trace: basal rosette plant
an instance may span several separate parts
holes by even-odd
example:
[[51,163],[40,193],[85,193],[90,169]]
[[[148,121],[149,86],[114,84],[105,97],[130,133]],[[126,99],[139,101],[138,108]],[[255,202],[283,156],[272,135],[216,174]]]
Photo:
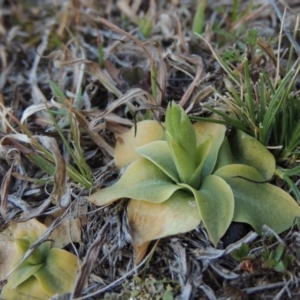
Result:
[[167,109],[164,127],[156,121],[144,121],[137,123],[137,127],[117,137],[117,142],[115,152],[115,161],[118,168],[127,167],[119,180],[111,186],[99,190],[89,197],[89,201],[97,205],[107,205],[121,198],[130,198],[128,209],[128,219],[131,230],[132,242],[136,252],[136,262],[141,261],[151,240],[192,230],[202,222],[206,229],[212,242],[216,246],[220,239],[224,234],[232,221],[248,223],[259,233],[264,223],[279,233],[291,227],[295,217],[300,215],[300,208],[291,196],[281,189],[266,182],[273,176],[275,169],[275,159],[266,147],[250,136],[241,131],[237,131],[229,136],[225,135],[226,129],[223,125],[201,121],[192,125],[184,110],[173,102]]
[[45,225],[35,220],[31,220],[29,226],[22,228],[22,223],[19,224],[14,236],[16,250],[14,262],[12,268],[17,265],[17,267],[8,278],[7,283],[2,290],[0,297],[6,300],[48,299],[57,294],[64,294],[72,291],[80,264],[80,260],[76,256],[65,250],[51,247],[51,241],[46,241],[36,248],[33,252],[22,264],[18,265],[24,255],[33,243],[37,241],[47,228]]

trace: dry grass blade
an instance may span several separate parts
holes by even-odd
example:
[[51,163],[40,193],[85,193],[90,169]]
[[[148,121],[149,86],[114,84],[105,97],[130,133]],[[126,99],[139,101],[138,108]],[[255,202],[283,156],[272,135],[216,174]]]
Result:
[[201,80],[204,74],[204,67],[202,59],[200,57],[198,58],[199,62],[197,69],[197,72],[193,81],[189,86],[179,103],[183,108],[187,102],[190,98],[195,88],[197,83]]
[[263,38],[259,37],[257,40],[257,43],[260,48],[269,56],[272,61],[273,61],[274,65],[279,65],[279,68],[280,74],[283,78],[286,74],[286,71],[283,66],[282,66],[274,53],[274,52],[270,44],[266,42]]
[[257,9],[255,10],[250,13],[247,14],[242,17],[237,21],[233,24],[232,23],[232,28],[233,30],[237,30],[243,23],[245,23],[250,20],[258,17],[263,13],[268,5],[267,3],[266,3],[262,5]]
[[[10,134],[2,138],[2,144],[5,139],[13,140],[17,140],[34,145],[36,144],[38,140],[49,150],[55,163],[54,179],[54,187],[52,192],[50,196],[41,206],[37,208],[32,210],[26,217],[22,217],[19,221],[25,221],[31,218],[39,215],[46,210],[49,206],[51,202],[62,207],[67,207],[69,204],[69,194],[66,183],[66,167],[64,159],[60,153],[56,140],[54,138],[42,136],[35,136],[29,139],[28,136],[20,134]],[[21,149],[25,148],[25,152],[28,156],[30,155],[34,155],[32,152],[28,153],[28,148],[27,150],[23,145]],[[6,190],[3,187],[3,194]]]
[[229,76],[234,83],[238,86],[240,86],[240,84],[237,80],[233,75],[233,71],[226,65],[221,57],[209,42],[200,35],[197,35],[200,39],[204,41],[209,48],[212,53],[219,64]]
[[189,49],[187,48],[182,27],[180,19],[176,13],[175,17],[176,21],[176,26],[179,39],[180,43],[181,46],[184,51],[188,56],[190,53]]
[[133,41],[144,50],[148,58],[150,63],[151,75],[151,81],[152,93],[155,98],[156,96],[156,78],[157,72],[155,60],[151,53],[150,53],[145,45],[136,38],[112,23],[105,19],[100,17],[99,16],[97,20],[104,24],[116,32],[126,36]]
[[109,145],[107,143],[104,139],[103,137],[102,137],[98,134],[90,129],[90,125],[89,123],[81,113],[75,110],[71,111],[73,112],[76,117],[76,118],[79,123],[86,131],[90,136],[97,146],[106,151],[109,155],[113,157],[114,149]]
[[7,213],[6,215],[7,208],[6,210],[8,199],[8,190],[10,185],[10,181],[12,176],[13,165],[12,163],[8,171],[5,175],[2,181],[1,186],[1,214],[6,221],[7,219]]
[[137,17],[137,12],[139,4],[140,1],[134,1],[130,7],[129,2],[129,1],[124,0],[120,0],[117,2],[117,6],[120,10],[123,13],[129,17],[131,21],[138,25],[140,21],[138,15]]
[[[11,110],[6,107],[3,102],[3,101],[0,102],[1,114],[1,123],[3,132],[8,133],[9,131],[13,132],[17,132],[16,131],[13,127],[11,123],[13,122],[15,118],[14,117],[11,113]],[[7,116],[8,116],[12,119],[10,121]]]
[[[148,262],[150,257],[153,255],[153,248],[152,250],[144,259],[144,260],[139,263],[140,264],[136,266],[131,270],[119,278],[115,281],[101,289],[94,292],[88,294],[82,297],[73,298],[73,300],[84,300],[90,297],[96,296],[104,293],[104,292],[117,285],[133,274],[135,274],[139,268]],[[155,245],[154,248],[155,250]]]
[[[44,223],[48,228],[49,231],[51,231],[52,247],[59,248],[63,248],[67,245],[71,243],[80,243],[82,240],[81,235],[83,226],[87,225],[86,224],[87,215],[87,206],[78,199],[80,203],[76,202],[72,203],[67,210],[58,208],[56,209],[50,214],[46,216]],[[73,244],[73,250],[75,247]]]
[[[18,222],[25,222],[34,218],[37,217],[41,216],[49,207],[51,204],[51,197],[50,197],[43,201],[43,203],[38,207],[33,209],[25,216],[18,219]],[[28,257],[30,255],[29,253]]]
[[157,73],[157,83],[158,87],[156,101],[157,106],[161,106],[163,101],[166,89],[167,83],[167,67],[165,61],[162,59],[156,59]]
[[70,197],[66,181],[66,166],[65,161],[59,150],[56,140],[54,138],[43,136],[34,136],[33,139],[37,139],[41,142],[44,147],[50,151],[53,156],[55,163],[55,171],[53,181],[54,179],[54,186],[53,190],[51,194],[51,199],[52,203],[61,207],[67,207],[69,204],[69,197]]
[[109,21],[101,17],[98,17],[97,20],[101,23],[105,24],[106,26],[110,28],[114,31],[121,34],[126,36],[133,41],[144,50],[148,57],[150,62],[151,67],[153,68],[155,67],[155,63],[154,59],[152,55],[144,45],[143,43],[133,36],[127,32],[123,30]]
[[67,49],[64,51],[59,50],[53,51],[47,55],[42,56],[40,53],[40,55],[42,58],[49,59],[53,60],[53,63],[56,68],[61,68],[66,66],[77,65],[83,63],[88,63],[89,61],[83,58],[80,58],[74,57],[73,53],[72,53]]
[[284,17],[282,13],[277,5],[274,0],[269,0],[269,1],[273,7],[275,11],[283,26],[283,29],[285,33],[290,41],[294,48],[297,53],[298,56],[300,56],[300,47],[298,43],[295,39],[291,33],[291,29],[287,28],[287,27],[284,22]]
[[89,276],[94,266],[99,254],[100,249],[105,239],[105,231],[110,223],[110,221],[107,221],[99,231],[96,238],[92,244],[89,248],[84,260],[78,276],[75,284],[71,298],[71,299],[76,298],[81,296],[85,285],[87,284],[87,279]]
[[[23,124],[27,118],[28,118],[32,115],[38,112],[45,110],[47,108],[45,104],[46,103],[37,103],[39,104],[34,104],[29,106],[29,107],[25,109],[22,115],[22,117],[20,121],[21,124]],[[47,103],[48,108],[49,107],[51,107],[56,106],[52,103]]]
[[[123,95],[123,96],[116,100],[110,105],[108,107],[105,111],[103,115],[103,117],[107,114],[111,113],[112,112],[121,105],[124,104],[128,104],[135,98],[141,98],[141,103],[144,104],[144,103],[152,105],[157,105],[157,104],[154,98],[147,92],[139,88],[134,88],[132,89],[131,89]],[[135,109],[134,105],[128,105],[128,106],[133,108],[134,110],[133,111],[137,110]]]
[[[37,84],[37,68],[42,56],[38,54],[36,54],[33,65],[32,66],[29,79],[31,86],[31,91],[32,97],[34,104],[38,104],[41,102],[46,102],[46,98]],[[48,38],[50,33],[50,29],[47,29],[44,34],[42,39],[42,43],[40,47],[39,48],[40,53],[42,54],[45,49],[48,42]],[[49,117],[45,112],[41,112],[39,113],[43,120],[47,122],[47,123],[50,122]]]
[[95,76],[107,89],[108,90],[118,97],[122,96],[122,92],[117,88],[109,76],[106,74],[100,69],[99,65],[93,62],[87,61],[89,62],[86,62],[89,69],[91,73],[91,75]]

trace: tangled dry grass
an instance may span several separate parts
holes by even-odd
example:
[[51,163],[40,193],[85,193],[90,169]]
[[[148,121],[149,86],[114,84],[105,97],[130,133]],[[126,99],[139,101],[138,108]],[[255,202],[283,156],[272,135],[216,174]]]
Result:
[[[209,112],[202,107],[204,102],[226,109],[214,91],[226,92],[227,76],[218,58],[226,52],[227,57],[236,55],[236,44],[249,56],[246,40],[249,28],[257,30],[260,37],[274,46],[272,51],[263,49],[266,59],[263,65],[257,64],[257,70],[263,66],[270,74],[276,74],[276,63],[271,54],[280,52],[281,64],[286,65],[286,50],[292,46],[286,32],[299,25],[300,2],[292,0],[275,5],[282,13],[287,6],[282,37],[278,35],[282,24],[272,5],[273,1],[260,0],[250,1],[239,1],[237,15],[233,18],[232,1],[207,1],[202,38],[195,36],[191,28],[197,5],[196,1],[144,1],[40,0],[30,1],[0,0],[0,116],[1,140],[0,151],[1,205],[0,228],[2,234],[15,223],[37,218],[49,226],[45,240],[61,223],[68,224],[58,234],[67,236],[65,249],[77,255],[83,263],[72,293],[56,299],[300,299],[299,287],[300,281],[299,255],[300,237],[296,227],[279,236],[267,228],[265,236],[259,237],[244,226],[234,225],[215,250],[201,226],[189,233],[163,239],[153,244],[150,252],[140,265],[135,266],[126,216],[126,200],[104,208],[97,208],[87,202],[86,198],[95,187],[110,186],[119,177],[113,163],[114,133],[124,132],[136,122],[150,115],[162,122],[168,102],[175,99],[192,116],[205,116]],[[279,242],[285,244],[289,252],[297,259],[283,272],[261,268],[260,254],[264,246],[275,247]],[[233,259],[230,253],[244,242],[251,244],[251,253],[258,257],[246,265]],[[4,264],[11,236],[0,247],[0,279],[4,280],[7,273]],[[238,71],[241,65],[233,59],[232,63]],[[282,45],[278,49],[279,37]],[[292,61],[298,59],[295,53]]]

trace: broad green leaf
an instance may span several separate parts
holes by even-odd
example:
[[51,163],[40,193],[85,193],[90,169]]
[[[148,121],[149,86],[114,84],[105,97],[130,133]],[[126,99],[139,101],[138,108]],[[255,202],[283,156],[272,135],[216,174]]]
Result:
[[231,256],[236,260],[240,262],[246,257],[248,256],[249,257],[250,248],[248,244],[244,243],[243,242],[239,249],[235,249],[231,252]]
[[[198,146],[206,141],[208,137],[212,137],[212,145],[208,156],[205,160],[205,164],[202,175],[204,177],[211,174],[215,166],[220,148],[225,136],[226,128],[224,125],[209,122],[199,121],[193,124],[196,135],[197,143]],[[201,160],[196,162],[201,164]]]
[[153,163],[175,182],[179,182],[179,177],[177,172],[176,167],[172,158],[172,154],[170,149],[166,141],[154,141],[142,147],[137,148],[137,153],[139,154]]
[[44,300],[48,300],[52,295],[47,294],[43,289],[37,280],[34,276],[32,276],[15,288],[12,288],[10,284],[10,280],[8,280],[8,282],[4,287],[2,290],[1,295],[1,299],[14,300],[30,300],[35,299]]
[[43,263],[42,263],[38,265],[33,265],[25,261],[25,262],[15,269],[13,273],[9,276],[10,288],[14,288],[21,284],[21,283],[26,281],[26,280],[37,272],[43,265]]
[[201,182],[204,177],[205,177],[209,167],[209,163],[207,164],[208,160],[209,162],[210,153],[212,146],[212,136],[207,137],[207,140],[203,141],[197,148],[197,158],[199,159],[199,163],[196,169],[190,178],[188,182],[189,185],[197,190],[200,188]]
[[274,174],[275,170],[275,164],[276,164],[274,156],[270,153],[266,147],[254,138],[245,133],[241,131],[237,131],[237,132],[229,136],[228,138],[234,160],[234,163],[247,165],[252,167],[259,171],[259,172],[263,177],[266,180],[270,179]]
[[209,235],[212,242],[216,246],[220,239],[225,233],[229,226],[232,221],[235,206],[234,203],[234,197],[230,187],[223,179],[218,176],[214,175],[209,175],[204,179],[199,191],[193,189],[187,185],[181,183],[180,185],[192,191],[196,200],[197,205],[199,210],[201,219]]
[[[29,257],[26,260],[27,263],[33,265],[37,265],[42,263],[46,257],[50,248],[52,242],[48,241],[44,243],[43,243],[33,251]],[[25,238],[21,238],[15,239],[15,242],[18,253],[18,257],[21,259],[26,252],[30,247],[31,243],[29,242],[28,237],[23,237]]]
[[220,147],[217,160],[215,167],[215,170],[217,170],[222,167],[234,163],[234,159],[232,154],[229,142],[227,138],[228,137],[225,137]]
[[166,135],[169,142],[168,142],[177,171],[179,175],[180,181],[181,182],[188,184],[190,184],[190,180],[192,175],[195,171],[196,170],[195,157],[191,157],[188,152],[187,152],[174,140],[172,136],[169,136],[169,134],[167,131]]
[[[233,221],[249,223],[259,234],[264,223],[278,233],[280,233],[291,227],[296,216],[300,216],[300,207],[290,195],[283,190],[275,186],[268,183],[254,183],[249,180],[261,182],[265,180],[259,172],[250,166],[242,165],[228,165],[216,171],[215,174],[223,178],[229,185],[233,191],[235,202],[235,208]],[[240,176],[244,178],[238,178],[235,176]]]
[[283,244],[279,244],[275,250],[274,253],[274,257],[273,257],[276,262],[280,262],[278,261],[283,258],[285,254],[286,250],[285,245]]
[[169,144],[172,148],[175,143],[191,158],[189,159],[194,159],[196,152],[196,147],[197,145],[195,132],[190,120],[186,113],[182,107],[178,105],[173,101],[168,107],[166,113],[166,119],[165,123],[167,138],[168,143],[170,143],[169,138],[172,137],[172,144],[173,145]]
[[282,272],[286,271],[287,267],[287,265],[283,262],[285,261],[280,261],[274,266],[274,270],[278,272]]
[[166,136],[167,142],[171,150],[172,156],[181,182],[185,183],[190,184],[189,180],[196,169],[196,148],[197,144],[195,131],[188,117],[183,108],[178,105],[173,101],[172,104],[168,106],[166,113],[166,119],[165,123],[166,131]]
[[143,146],[149,143],[157,140],[161,140],[165,139],[165,133],[163,127],[157,121],[149,120],[139,122],[134,126],[127,132],[123,134],[116,134],[115,136],[117,141],[114,153],[115,164],[117,168],[121,169],[121,168],[138,159],[142,157],[136,152],[136,148]]
[[80,263],[79,259],[74,255],[64,250],[56,248],[51,248],[51,249],[44,265],[35,275],[35,276],[45,291],[47,293],[51,295],[57,294],[61,294],[71,292],[79,269]]
[[[29,264],[33,265],[37,265],[43,263],[45,259],[48,254],[49,248],[48,250],[47,248],[45,252],[41,251],[44,249],[40,246],[35,249],[34,250],[32,253],[26,260]],[[49,241],[47,242],[50,244],[52,244]]]
[[120,198],[132,198],[157,203],[165,201],[177,190],[182,188],[177,185],[161,170],[151,162],[144,158],[142,158],[135,161],[129,165],[122,176],[117,183],[109,187],[99,190],[88,198],[89,201],[97,205],[106,205],[111,203]]
[[175,234],[187,232],[197,227],[200,223],[200,215],[197,209],[197,206],[193,195],[185,191],[180,190],[175,192],[169,199],[162,203],[153,203],[131,199],[128,206],[128,219],[131,230],[132,242],[136,252],[136,263],[138,263],[143,257],[147,249],[149,242],[153,240]]

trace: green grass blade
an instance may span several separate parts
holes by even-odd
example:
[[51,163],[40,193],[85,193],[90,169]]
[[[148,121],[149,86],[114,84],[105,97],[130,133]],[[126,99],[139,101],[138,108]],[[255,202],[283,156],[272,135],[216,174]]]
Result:
[[69,115],[69,121],[70,121],[72,137],[74,141],[74,146],[76,150],[77,155],[73,154],[77,157],[76,162],[77,166],[81,165],[82,175],[87,178],[87,180],[91,183],[93,182],[90,169],[89,168],[85,160],[81,149],[79,131],[77,127],[76,121],[77,120],[73,118],[71,112]]
[[207,0],[199,0],[196,12],[193,19],[192,30],[194,32],[198,34],[201,34],[203,31],[205,16],[205,10],[207,6]]
[[[79,174],[76,169],[69,164],[68,165],[68,169],[67,171],[70,176],[78,182],[82,184],[83,186],[87,186],[87,182],[90,182],[89,183],[88,187],[92,186],[92,181],[93,180],[89,181],[90,175],[90,174],[86,172],[86,168],[85,170],[86,165],[85,163],[83,164],[77,157],[69,143],[65,137],[61,129],[58,125],[53,115],[51,110],[47,107],[47,110],[52,121],[66,148],[73,159],[75,163],[77,168],[79,169]],[[78,151],[81,152],[81,150]]]
[[274,121],[278,115],[279,111],[282,106],[287,87],[290,82],[291,78],[294,74],[294,70],[290,70],[279,85],[274,94],[269,105],[268,111],[267,109],[262,125],[261,130],[261,139],[263,143],[263,144],[267,145],[269,143],[269,139],[271,135],[272,126],[274,122]]
[[62,99],[67,98],[63,92],[58,85],[54,82],[50,80],[49,83],[50,86],[54,93],[54,95],[57,99],[59,103],[62,103]]
[[247,58],[244,62],[244,70],[246,85],[246,89],[247,93],[246,93],[245,97],[247,101],[250,119],[251,119],[253,124],[257,123],[256,122],[255,117],[255,110],[254,103],[252,95],[252,87],[251,83],[250,72]]
[[27,153],[29,154],[25,154],[27,158],[31,161],[36,165],[38,166],[44,171],[48,174],[52,176],[53,176],[55,172],[55,168],[54,164],[50,162],[46,159],[37,154],[33,153]]
[[285,174],[283,174],[283,178],[289,186],[293,192],[294,195],[298,203],[300,204],[300,191],[299,189],[295,184],[290,178],[290,177]]

